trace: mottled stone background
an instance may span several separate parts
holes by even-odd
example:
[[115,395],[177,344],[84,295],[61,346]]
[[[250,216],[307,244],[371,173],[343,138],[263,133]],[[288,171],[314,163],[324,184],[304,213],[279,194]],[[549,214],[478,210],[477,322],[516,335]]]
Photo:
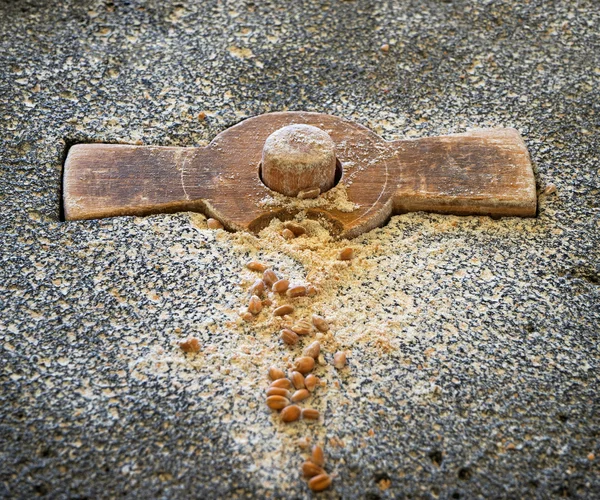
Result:
[[[600,249],[599,121],[600,117],[600,7],[596,1],[432,1],[170,1],[0,0],[0,497],[98,498],[102,497],[301,498],[310,496],[298,468],[303,458],[293,439],[306,434],[327,443],[329,471],[336,475],[330,498],[600,498],[600,397],[599,393]],[[236,322],[236,310],[245,299],[238,285],[248,253],[235,236],[204,230],[202,217],[185,214],[60,223],[61,168],[69,144],[96,141],[185,146],[204,145],[220,131],[251,115],[280,110],[320,111],[352,119],[390,139],[458,132],[474,126],[512,126],[520,130],[531,153],[539,189],[553,183],[558,191],[540,197],[538,218],[532,220],[459,218],[417,214],[395,217],[386,228],[354,241],[364,266],[341,272],[339,288],[325,292],[318,305],[324,313],[341,315],[334,332],[351,356],[343,375],[321,368],[332,389],[314,402],[326,416],[321,425],[282,427],[263,406],[264,365],[286,354],[280,345]],[[254,243],[261,257],[294,276],[302,277],[302,264]],[[173,343],[188,333],[199,336],[204,350],[197,357],[182,356]]]

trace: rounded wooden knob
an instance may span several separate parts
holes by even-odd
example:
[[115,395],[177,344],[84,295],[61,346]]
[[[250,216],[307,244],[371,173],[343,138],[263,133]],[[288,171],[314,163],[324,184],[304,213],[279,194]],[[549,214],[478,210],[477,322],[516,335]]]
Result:
[[332,139],[325,131],[310,125],[297,124],[283,127],[273,133],[266,139],[262,153],[262,181],[271,189],[288,196],[297,196],[299,192],[319,188],[321,193],[326,191],[333,187],[335,183],[336,166],[335,145]]

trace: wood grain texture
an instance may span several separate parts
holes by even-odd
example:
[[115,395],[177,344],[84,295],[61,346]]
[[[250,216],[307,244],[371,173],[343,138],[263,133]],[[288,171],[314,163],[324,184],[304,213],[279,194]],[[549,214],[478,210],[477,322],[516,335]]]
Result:
[[518,131],[511,129],[485,129],[456,135],[387,142],[361,125],[325,114],[296,112],[266,114],[248,119],[221,133],[206,148],[186,148],[93,144],[82,144],[71,147],[65,163],[63,185],[65,219],[70,220],[193,210],[218,219],[230,230],[258,231],[274,217],[291,218],[297,210],[290,207],[266,207],[260,201],[275,194],[261,182],[258,171],[264,142],[271,133],[286,125],[302,123],[316,126],[326,131],[334,141],[338,160],[344,169],[341,181],[345,185],[348,199],[358,206],[353,212],[315,208],[308,210],[308,216],[328,220],[332,233],[350,238],[382,224],[393,214],[419,210],[462,215],[479,214],[497,216],[535,216],[537,203],[534,178],[528,153]]

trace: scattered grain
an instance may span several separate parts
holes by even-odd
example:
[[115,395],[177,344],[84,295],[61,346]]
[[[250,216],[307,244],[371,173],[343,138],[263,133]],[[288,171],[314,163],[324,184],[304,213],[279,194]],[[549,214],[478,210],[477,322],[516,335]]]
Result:
[[321,346],[319,341],[314,341],[306,347],[304,348],[303,353],[304,356],[308,356],[314,358],[312,359],[317,359],[320,353]]
[[318,315],[314,314],[312,317],[312,321],[314,326],[321,332],[326,332],[329,330],[329,326],[326,320],[322,317]]
[[188,337],[188,338],[178,343],[181,350],[187,353],[198,353],[200,350],[200,346],[199,339],[195,337]]
[[266,402],[268,407],[274,410],[280,410],[284,408],[289,404],[289,400],[286,397],[279,395],[268,396]]
[[390,49],[390,47],[388,43],[381,45],[380,50],[385,53],[387,53]]
[[288,222],[284,222],[283,226],[287,229],[291,231],[296,237],[300,236],[306,233],[306,229],[301,225],[297,223],[290,221],[286,221]]
[[333,364],[336,369],[343,369],[346,364],[346,360],[347,360],[345,352],[341,351],[339,351],[334,354]]
[[319,382],[319,379],[315,376],[312,374],[310,374],[305,377],[305,388],[311,392],[313,392]]
[[318,492],[322,491],[326,489],[331,485],[332,479],[328,474],[324,473],[316,476],[310,479],[308,483],[309,488],[313,491]]
[[318,291],[317,287],[311,284],[310,283],[307,287],[307,292],[308,296],[312,296],[310,297],[317,295]]
[[271,379],[271,380],[275,381],[276,380],[285,378],[285,372],[279,368],[275,366],[271,366],[268,371],[268,374]]
[[312,357],[304,356],[296,359],[294,365],[295,370],[305,375],[309,373],[313,369],[315,364],[315,360]]
[[281,396],[285,397],[289,399],[290,395],[289,391],[286,389],[278,387],[269,387],[266,392],[267,397],[272,396]]
[[259,297],[263,296],[265,289],[265,285],[262,279],[258,279],[250,286],[249,291],[250,295],[255,295]]
[[308,295],[307,294],[307,287],[303,285],[296,285],[289,287],[286,293],[287,296],[291,298],[299,297]]
[[270,386],[271,387],[276,387],[280,388],[291,389],[292,385],[290,380],[286,378],[281,378],[283,379],[278,379],[272,382]]
[[302,466],[302,471],[305,478],[311,478],[317,476],[321,474],[325,474],[325,472],[322,468],[310,461],[305,461]]
[[291,401],[294,402],[299,402],[304,400],[311,396],[307,389],[299,389],[292,394]]
[[316,445],[312,447],[311,458],[312,462],[321,467],[323,467],[325,462],[324,453],[324,452],[321,446],[317,445]]
[[295,238],[295,237],[294,233],[290,230],[288,229],[284,229],[281,234],[285,238],[283,239],[289,240]]
[[280,337],[283,341],[285,343],[289,345],[294,345],[299,341],[299,337],[296,333],[289,329],[282,329],[281,332]]
[[298,192],[297,197],[300,199],[312,199],[317,198],[320,194],[320,188],[316,187],[318,188],[307,189],[309,190],[303,190]]
[[354,251],[351,247],[347,247],[340,251],[338,255],[338,260],[347,261],[352,260],[354,257]]
[[305,382],[304,377],[300,372],[296,371],[292,371],[290,377],[290,379],[293,385],[296,389],[301,389],[305,388]]
[[284,408],[281,412],[281,417],[282,421],[287,423],[291,422],[296,421],[300,418],[301,414],[301,408],[296,405],[291,405]]
[[276,274],[270,269],[268,269],[264,271],[263,276],[263,280],[265,284],[268,288],[272,288],[273,284],[278,281],[278,278]]
[[306,408],[302,410],[302,417],[303,419],[314,420],[318,420],[320,416],[320,412],[318,410],[309,408]]
[[312,327],[310,323],[304,320],[302,320],[297,322],[290,328],[299,335],[306,335],[312,332]]
[[276,308],[273,312],[274,317],[275,316],[282,316],[287,315],[293,313],[294,309],[294,307],[290,305],[286,304]]
[[257,296],[253,295],[250,299],[248,306],[248,312],[249,312],[254,315],[258,315],[261,311],[263,307],[261,299]]
[[216,219],[212,218],[208,218],[207,221],[207,225],[209,229],[213,229],[214,230],[219,229],[223,229],[224,227],[222,223]]
[[252,261],[245,265],[250,270],[259,272],[263,272],[268,269],[268,266],[262,263],[256,261]]
[[289,280],[285,279],[281,279],[277,281],[272,285],[272,291],[278,293],[282,294],[286,292],[288,290],[289,286]]

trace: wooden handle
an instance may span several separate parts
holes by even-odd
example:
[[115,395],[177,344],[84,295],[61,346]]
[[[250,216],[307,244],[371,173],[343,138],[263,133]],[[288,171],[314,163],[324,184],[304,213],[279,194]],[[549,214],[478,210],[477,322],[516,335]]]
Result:
[[[362,126],[333,116],[315,113],[286,112],[268,114],[249,119],[221,133],[206,148],[185,148],[92,144],[75,145],[70,149],[64,168],[63,190],[65,219],[70,220],[193,210],[217,218],[230,230],[260,231],[274,217],[289,219],[299,210],[296,198],[282,198],[263,184],[258,174],[265,141],[270,134],[288,125],[301,124],[311,125],[325,131],[333,140],[337,160],[344,170],[341,180],[347,199],[356,209],[345,211],[307,199],[306,216],[328,221],[332,234],[350,238],[384,223],[392,214],[420,210],[463,215],[478,214],[497,216],[534,216],[536,211],[535,182],[528,153],[518,132],[513,129],[478,130],[456,135],[388,142]],[[278,197],[280,204],[265,204],[264,200]]]

